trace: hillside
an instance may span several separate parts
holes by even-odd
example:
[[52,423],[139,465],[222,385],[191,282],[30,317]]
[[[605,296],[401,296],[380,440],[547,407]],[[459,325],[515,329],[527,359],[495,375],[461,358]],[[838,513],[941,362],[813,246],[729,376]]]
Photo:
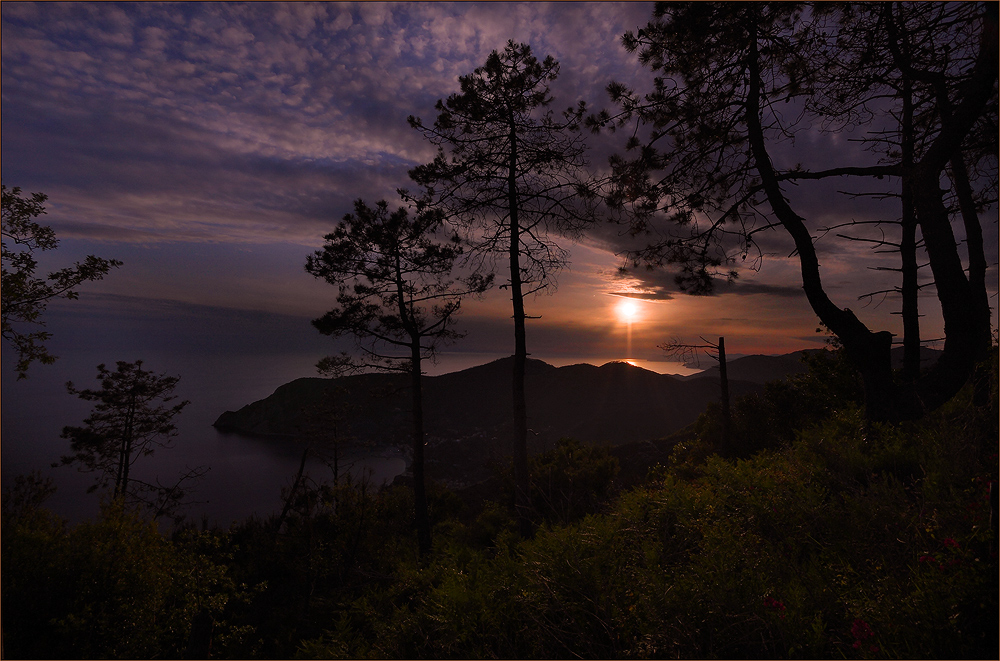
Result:
[[[550,447],[561,436],[571,436],[582,442],[618,444],[663,437],[693,422],[707,405],[719,397],[718,379],[709,377],[690,382],[623,363],[609,363],[599,367],[581,364],[557,368],[541,361],[529,360],[526,381],[532,448]],[[214,424],[219,430],[251,435],[285,437],[310,437],[310,427],[328,434],[330,412],[339,408],[343,420],[339,428],[353,440],[381,444],[406,444],[409,431],[409,397],[407,376],[391,374],[368,374],[332,379],[302,378],[279,387],[270,397],[222,414]],[[425,424],[430,442],[476,438],[488,445],[505,438],[511,410],[510,357],[454,373],[424,378]],[[736,398],[757,388],[749,381],[731,380],[731,392]]]
[[[808,368],[802,359],[808,350],[804,350],[778,356],[758,355],[750,355],[727,361],[727,372],[730,380],[743,380],[761,384],[771,381],[785,378],[789,376],[806,372]],[[686,380],[696,380],[706,378],[719,379],[719,369],[717,363],[710,360],[712,367],[698,373],[687,376]]]
[[[730,380],[742,380],[760,384],[807,372],[807,365],[803,360],[806,355],[824,350],[818,349],[796,351],[788,354],[775,356],[754,354],[727,361],[727,372]],[[921,346],[921,368],[925,369],[935,362],[940,355],[941,351]],[[707,378],[719,379],[719,369],[717,364],[709,359],[713,366],[703,371],[682,378],[688,380]],[[892,367],[896,369],[903,368],[903,347],[896,347],[891,350]]]

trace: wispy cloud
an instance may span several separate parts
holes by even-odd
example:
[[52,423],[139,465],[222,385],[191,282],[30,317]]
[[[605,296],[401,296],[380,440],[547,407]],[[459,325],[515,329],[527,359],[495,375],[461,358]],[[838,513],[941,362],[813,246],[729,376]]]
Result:
[[406,170],[432,157],[434,151],[404,121],[409,113],[432,116],[434,102],[457,89],[457,80],[511,38],[531,42],[539,54],[552,54],[563,60],[564,91],[598,102],[610,78],[639,68],[615,42],[619,33],[648,16],[646,5],[405,3],[153,4],[114,5],[61,3],[5,7],[3,18],[4,133],[5,177],[41,188],[63,201],[58,220],[67,232],[93,236],[96,226],[123,229],[119,238],[159,236],[161,240],[268,240],[315,235],[317,225],[347,210],[355,197],[386,197],[407,183]]
[[[2,14],[2,146],[5,183],[50,195],[48,222],[64,237],[85,245],[116,242],[127,256],[153,245],[210,246],[214,256],[233,246],[282,245],[299,272],[305,246],[315,246],[358,197],[389,200],[408,183],[407,170],[433,157],[433,150],[405,121],[410,114],[433,120],[435,102],[458,90],[458,77],[470,72],[509,39],[530,43],[538,56],[551,55],[561,62],[561,75],[553,85],[556,110],[584,99],[597,109],[608,105],[605,87],[613,78],[649,90],[651,75],[619,44],[622,32],[644,25],[651,15],[652,3],[292,3],[7,3]],[[846,196],[839,191],[866,192],[863,184],[832,180],[784,186],[790,200],[816,231],[824,284],[839,305],[854,305],[859,295],[895,286],[897,274],[869,267],[895,267],[895,257],[837,237],[838,232],[874,238],[894,227],[862,225],[822,233],[821,229],[853,221],[895,220],[898,203]],[[625,295],[706,314],[703,302],[691,303],[680,294],[669,269],[616,271],[624,252],[651,238],[629,236],[623,227],[608,223],[594,228],[582,241],[590,258],[564,275],[558,300],[585,306],[585,295]],[[776,229],[756,234],[759,250],[734,264],[742,276],[732,285],[721,284],[711,303],[731,306],[802,302],[800,269],[788,236]],[[776,165],[832,166],[856,160],[862,147],[814,127],[774,150]],[[183,298],[161,282],[186,282],[174,276],[168,257],[149,254],[143,278],[128,282],[130,287],[158,287],[165,297]],[[238,295],[240,280],[261,283],[269,275],[234,260],[232,273],[216,272],[213,288]],[[609,152],[621,150],[621,135],[593,137],[592,167],[604,169]],[[987,223],[989,262],[997,262],[996,223]],[[279,310],[291,298],[259,283],[276,298],[269,304]],[[243,304],[258,309],[268,304],[261,297],[244,294]],[[812,324],[800,313],[786,323]],[[873,304],[863,314],[887,316]],[[995,291],[996,269],[991,267],[991,291]],[[571,321],[569,311],[549,315]],[[177,255],[180,247],[160,251]]]

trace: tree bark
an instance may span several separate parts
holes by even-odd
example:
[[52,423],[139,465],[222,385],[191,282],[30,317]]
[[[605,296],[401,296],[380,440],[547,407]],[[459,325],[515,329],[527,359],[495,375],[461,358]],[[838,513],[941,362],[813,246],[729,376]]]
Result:
[[903,372],[910,381],[917,381],[920,373],[920,334],[918,292],[918,268],[916,246],[916,233],[917,227],[912,188],[913,146],[914,139],[913,130],[912,81],[904,76],[902,98],[903,106],[901,140],[901,151],[904,174],[901,180],[901,195],[902,209],[901,220],[902,234],[900,244],[902,279],[901,287],[904,355]]
[[515,509],[522,537],[529,537],[531,533],[529,514],[530,503],[527,461],[527,413],[525,389],[525,376],[527,355],[526,344],[525,312],[520,269],[520,246],[517,183],[518,142],[512,115],[510,121],[510,156],[508,170],[508,204],[510,231],[509,261],[515,344],[512,379],[513,421],[513,468],[515,488]]
[[131,455],[133,443],[136,405],[136,396],[133,386],[126,415],[126,421],[124,433],[121,443],[119,459],[119,467],[113,498],[121,497],[126,494],[131,462]]
[[965,163],[961,154],[956,154],[951,161],[951,176],[957,195],[965,229],[968,260],[968,275],[976,310],[981,317],[978,321],[980,332],[976,354],[976,365],[974,369],[974,404],[981,407],[990,404],[990,371],[985,362],[991,346],[990,325],[990,308],[985,276],[987,265],[984,248],[982,229],[975,206],[973,193]]
[[725,350],[724,337],[719,337],[718,348],[720,375],[721,398],[723,418],[723,437],[722,442],[724,454],[732,453],[734,449],[732,446],[732,425],[726,355]]
[[421,360],[419,337],[411,344],[411,376],[413,417],[413,467],[415,511],[415,523],[417,532],[419,553],[423,558],[431,551],[431,534],[426,493],[424,463],[424,446],[425,442],[423,422]]
[[924,410],[934,409],[946,402],[964,385],[973,371],[979,342],[982,336],[981,315],[977,313],[971,287],[966,277],[939,184],[940,170],[936,171],[917,165],[914,189],[915,206],[934,278],[944,320],[945,340],[944,349],[938,361],[917,384],[917,394]]

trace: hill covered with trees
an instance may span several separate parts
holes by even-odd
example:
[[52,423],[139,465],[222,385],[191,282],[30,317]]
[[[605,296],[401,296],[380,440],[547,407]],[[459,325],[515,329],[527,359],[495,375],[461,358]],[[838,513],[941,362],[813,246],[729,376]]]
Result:
[[[528,360],[526,390],[534,406],[529,418],[534,450],[552,447],[561,436],[571,436],[582,441],[617,444],[663,437],[693,422],[709,402],[719,399],[718,377],[686,382],[672,375],[659,374],[625,363],[608,363],[600,367],[584,364],[555,367],[539,360]],[[364,442],[382,444],[406,441],[409,410],[407,378],[399,375],[369,374],[328,379],[302,378],[281,387],[268,398],[222,414],[214,424],[220,430],[254,435],[294,437],[303,433],[318,402],[333,402],[342,407],[345,436]],[[493,438],[510,425],[510,357],[460,371],[424,379],[424,405],[427,433],[440,439]],[[759,387],[751,382],[733,382],[734,393],[746,394]]]

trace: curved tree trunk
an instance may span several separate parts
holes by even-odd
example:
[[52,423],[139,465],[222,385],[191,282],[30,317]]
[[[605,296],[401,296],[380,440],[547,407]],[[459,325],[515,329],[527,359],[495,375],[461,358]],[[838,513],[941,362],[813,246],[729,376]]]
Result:
[[886,420],[893,417],[893,384],[891,364],[891,335],[888,331],[872,332],[856,316],[851,310],[838,308],[830,299],[823,288],[819,270],[819,263],[811,235],[803,219],[794,212],[781,192],[779,182],[767,152],[760,117],[760,75],[755,33],[752,32],[748,62],[749,78],[746,119],[752,155],[770,205],[776,217],[792,238],[799,254],[804,291],[811,306],[819,318],[841,341],[849,359],[861,371],[865,386],[866,413],[871,420]]
[[921,161],[915,164],[909,173],[916,219],[922,233],[934,278],[945,324],[945,348],[938,362],[917,380],[913,388],[900,388],[893,382],[890,357],[891,335],[887,331],[871,332],[851,310],[837,308],[823,290],[819,272],[819,263],[811,237],[803,219],[795,214],[783,196],[766,148],[760,117],[761,82],[755,30],[751,27],[748,67],[749,77],[746,118],[752,155],[773,212],[792,237],[800,257],[804,290],[814,311],[842,342],[849,360],[860,370],[865,386],[866,416],[875,421],[910,419],[941,406],[957,393],[972,375],[982,338],[989,335],[989,310],[984,312],[965,274],[940,186],[940,177],[948,162],[960,152],[961,144],[991,98],[997,76],[997,26],[995,20],[984,20],[983,37],[976,65],[960,95],[962,101],[950,116],[943,118],[941,131]]
[[970,283],[966,277],[939,184],[940,170],[936,171],[918,165],[914,185],[915,206],[934,278],[944,320],[945,338],[944,350],[938,361],[917,383],[917,395],[924,410],[931,410],[945,403],[965,384],[973,371],[978,351],[979,340],[982,336],[981,315],[977,313]]

